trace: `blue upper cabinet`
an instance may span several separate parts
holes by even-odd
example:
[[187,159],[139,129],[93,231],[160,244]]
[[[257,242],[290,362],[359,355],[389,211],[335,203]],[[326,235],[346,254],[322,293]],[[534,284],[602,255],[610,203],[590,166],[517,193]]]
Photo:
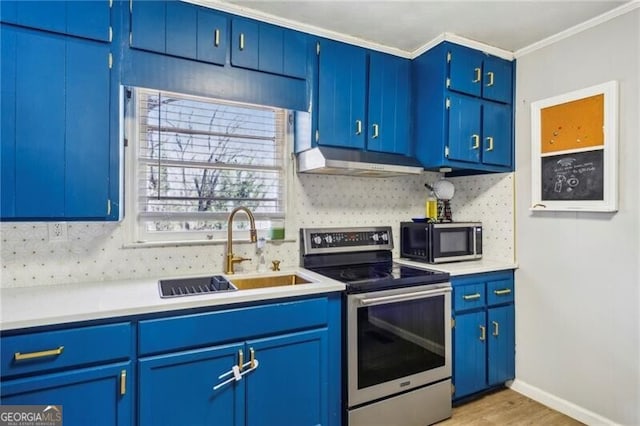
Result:
[[165,53],[166,27],[166,3],[161,1],[136,1],[131,3],[131,28],[130,41],[131,47],[157,52]]
[[413,104],[415,147],[415,155],[425,168],[435,170],[444,168],[460,174],[513,171],[513,112],[511,103],[513,94],[513,63],[466,47],[443,42],[414,60],[412,64],[412,81],[414,92]]
[[110,122],[111,88],[110,50],[108,44],[10,26],[2,25],[2,159],[2,198],[1,215],[3,220],[32,219],[106,219],[117,218],[110,205],[117,203],[117,197],[111,198],[111,139]]
[[304,79],[307,73],[307,36],[303,33],[264,23],[240,17],[234,17],[231,24],[232,28],[231,45],[231,65],[238,67],[274,74]]
[[370,52],[369,79],[367,145],[368,150],[399,154],[408,154],[410,135],[408,121],[410,110],[410,60],[376,52]]
[[446,87],[451,90],[490,100],[506,103],[512,103],[512,64],[508,61],[462,46],[448,44],[447,61],[449,65],[449,74]]
[[206,62],[222,65],[226,62],[228,47],[228,21],[227,17],[214,11],[208,10],[200,7],[197,12],[197,59]]
[[184,2],[146,1],[137,0],[131,3],[131,34],[130,39],[131,47],[163,54],[222,65],[226,62],[228,46],[228,17],[221,13]]
[[110,15],[111,9],[109,0],[103,0],[91,1],[87,0],[77,1],[15,1],[11,0],[2,2],[0,9],[0,18],[2,22],[14,24],[26,27],[107,42],[111,41]]
[[365,49],[342,43],[327,40],[320,43],[319,52],[318,99],[318,109],[317,118],[318,122],[317,143],[321,145],[364,149],[366,144],[365,135],[366,129],[365,115],[367,56]]
[[239,67],[253,69],[258,69],[259,62],[260,32],[260,24],[256,21],[237,17],[232,19],[231,28],[232,26],[231,47],[231,65]]
[[406,155],[410,153],[409,134],[410,92],[410,62],[405,59],[377,52],[369,52],[363,48],[324,39],[319,45],[318,87],[317,98],[317,129],[315,141],[318,145],[332,146]]

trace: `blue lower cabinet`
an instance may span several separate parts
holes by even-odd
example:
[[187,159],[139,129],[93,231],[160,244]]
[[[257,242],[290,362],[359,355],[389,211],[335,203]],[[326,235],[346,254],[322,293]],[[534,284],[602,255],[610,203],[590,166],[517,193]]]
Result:
[[135,391],[131,363],[125,362],[103,366],[69,371],[6,381],[1,382],[1,401],[3,405],[62,405],[62,423],[66,426],[120,426],[133,425],[133,415],[132,396]]
[[220,380],[221,375],[231,371],[232,367],[238,363],[238,355],[244,347],[241,343],[140,359],[139,364],[139,401],[138,422],[139,426],[202,425],[230,426],[244,424],[244,380],[230,382],[216,389],[214,387],[232,376],[227,376]]
[[[328,330],[324,328],[227,345],[140,359],[139,365],[140,376],[139,395],[139,425],[160,426],[194,425],[209,424],[218,426],[233,425],[269,426],[274,425],[327,425],[329,416],[328,399]],[[240,363],[244,364],[242,379],[223,383],[232,378],[232,368]],[[257,361],[255,369],[251,369],[251,359]]]
[[247,342],[247,347],[252,350],[259,364],[256,370],[247,374],[246,387],[246,425],[253,426],[294,425],[329,425],[328,384],[328,330],[324,329],[302,332]]
[[452,278],[454,296],[452,309],[454,318],[453,339],[453,369],[454,399],[465,397],[505,383],[515,378],[515,314],[513,270]]
[[490,386],[500,384],[515,377],[515,311],[513,303],[509,305],[487,309],[487,319],[488,331],[487,335],[488,343],[488,371],[487,381]]
[[454,354],[455,396],[459,396],[468,395],[480,391],[486,387],[486,361],[487,357],[486,352],[486,329],[483,333],[483,327],[485,327],[485,311],[456,315],[455,320],[454,347],[455,346]]

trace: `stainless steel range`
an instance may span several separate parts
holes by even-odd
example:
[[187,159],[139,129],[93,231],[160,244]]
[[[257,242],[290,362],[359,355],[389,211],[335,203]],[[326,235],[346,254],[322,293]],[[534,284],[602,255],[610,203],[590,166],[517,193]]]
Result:
[[423,426],[451,417],[451,287],[447,273],[409,267],[392,262],[393,237],[390,227],[341,228],[301,229],[301,265],[306,268],[346,284],[344,311],[345,320],[343,354],[345,423],[349,425],[383,426]]

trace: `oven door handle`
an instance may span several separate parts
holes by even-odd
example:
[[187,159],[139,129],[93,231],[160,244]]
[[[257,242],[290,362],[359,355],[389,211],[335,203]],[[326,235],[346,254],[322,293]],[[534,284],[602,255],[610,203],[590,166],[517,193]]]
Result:
[[359,301],[361,305],[365,306],[369,306],[382,303],[389,302],[393,302],[406,301],[424,298],[438,295],[442,295],[446,293],[451,293],[451,287],[447,287],[445,288],[441,288],[428,290],[409,293],[405,293],[379,297],[367,298],[363,298]]

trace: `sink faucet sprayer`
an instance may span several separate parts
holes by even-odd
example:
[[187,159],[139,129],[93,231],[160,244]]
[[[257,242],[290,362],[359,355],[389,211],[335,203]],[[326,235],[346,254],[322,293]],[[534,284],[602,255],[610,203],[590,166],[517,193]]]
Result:
[[239,206],[232,210],[228,218],[227,228],[228,232],[227,239],[227,250],[225,266],[225,274],[234,274],[234,264],[251,259],[252,258],[237,257],[233,255],[232,240],[232,224],[235,216],[238,211],[244,211],[248,216],[250,223],[250,242],[257,242],[257,234],[254,216],[248,208],[243,206]]

